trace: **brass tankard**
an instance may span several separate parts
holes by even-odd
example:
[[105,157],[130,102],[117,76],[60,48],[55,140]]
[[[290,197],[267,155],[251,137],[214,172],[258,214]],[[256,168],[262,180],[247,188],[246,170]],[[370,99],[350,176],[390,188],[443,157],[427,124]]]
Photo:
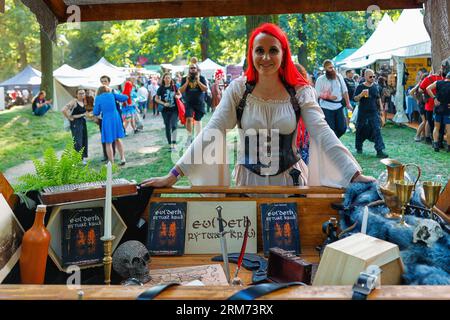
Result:
[[416,167],[418,171],[418,175],[414,183],[413,191],[421,175],[421,169],[418,165],[414,164],[403,164],[397,160],[386,158],[379,161],[386,166],[387,172],[387,180],[384,184],[380,184],[380,190],[387,207],[391,210],[385,217],[390,219],[395,218],[400,218],[400,216],[402,205],[397,195],[395,181],[401,180],[405,180],[405,169],[409,166]]

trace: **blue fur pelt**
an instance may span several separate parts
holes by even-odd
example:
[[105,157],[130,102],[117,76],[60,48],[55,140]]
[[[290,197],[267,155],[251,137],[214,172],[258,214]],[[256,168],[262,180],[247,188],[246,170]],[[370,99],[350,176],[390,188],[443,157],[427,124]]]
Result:
[[[405,220],[411,226],[407,227],[397,227],[398,219],[393,220],[384,218],[384,215],[390,211],[384,203],[377,206],[369,207],[369,215],[367,225],[367,234],[374,237],[399,245],[401,257],[405,267],[405,271],[403,275],[403,280],[405,284],[414,285],[450,285],[450,235],[444,231],[444,237],[442,237],[429,248],[423,242],[412,243],[414,227],[421,219],[413,216],[405,215]],[[342,230],[347,229],[356,222],[356,227],[344,236],[354,233],[360,232],[364,208],[368,204],[381,199],[378,191],[380,187],[375,183],[353,183],[347,188],[344,198],[344,210],[340,210],[340,223]],[[412,198],[411,204],[422,206],[419,195],[422,190],[418,187]]]

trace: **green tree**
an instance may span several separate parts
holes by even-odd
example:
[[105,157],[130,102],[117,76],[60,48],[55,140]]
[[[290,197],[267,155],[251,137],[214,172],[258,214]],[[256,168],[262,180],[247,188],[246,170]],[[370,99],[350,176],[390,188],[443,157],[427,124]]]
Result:
[[36,68],[40,68],[39,41],[39,26],[34,15],[22,4],[20,0],[7,0],[5,3],[5,13],[0,15],[0,28],[2,31],[2,35],[0,38],[0,64],[3,68],[0,68],[0,79],[2,80],[11,76],[24,68],[30,63]]
[[201,48],[201,59],[204,60],[208,58],[209,56],[210,34],[210,18],[208,17],[203,17],[201,23],[201,36],[200,40]]
[[80,29],[68,30],[67,25],[59,25],[57,31],[59,33],[65,36],[69,43],[67,49],[68,55],[66,58],[66,63],[77,69],[88,67],[98,61],[101,57],[105,55],[103,39],[102,40],[103,35],[109,32],[113,22],[105,22],[102,21],[98,22],[82,22]]

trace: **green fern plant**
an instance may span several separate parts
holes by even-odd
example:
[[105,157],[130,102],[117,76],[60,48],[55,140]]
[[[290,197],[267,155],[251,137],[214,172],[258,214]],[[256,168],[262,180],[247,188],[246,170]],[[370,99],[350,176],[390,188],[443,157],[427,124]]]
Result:
[[[78,153],[74,148],[73,141],[68,141],[59,159],[54,148],[49,148],[44,151],[43,160],[34,159],[32,160],[36,170],[36,174],[26,174],[18,178],[19,183],[15,188],[17,192],[25,193],[32,190],[41,190],[46,187],[64,185],[68,184],[89,182],[106,180],[106,167],[104,166],[99,170],[95,170],[89,167],[89,161],[86,166],[82,164],[82,149]],[[113,167],[113,172],[116,171],[116,167]]]

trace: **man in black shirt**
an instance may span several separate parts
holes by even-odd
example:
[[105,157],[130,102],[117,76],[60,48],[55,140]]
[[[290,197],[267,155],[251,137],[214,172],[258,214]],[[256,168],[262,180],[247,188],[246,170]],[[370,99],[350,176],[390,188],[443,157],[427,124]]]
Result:
[[363,142],[367,139],[375,143],[375,148],[378,158],[386,158],[389,156],[382,151],[385,147],[381,134],[380,127],[379,108],[382,106],[378,87],[375,83],[375,75],[372,69],[367,69],[364,74],[365,82],[359,85],[356,89],[354,95],[354,100],[359,103],[357,122],[356,127],[355,146],[357,153],[362,154]]
[[181,86],[179,90],[185,96],[185,104],[186,128],[188,132],[188,143],[191,142],[193,122],[195,119],[196,135],[201,131],[201,120],[205,113],[205,102],[204,95],[207,90],[207,83],[205,78],[200,75],[200,71],[196,63],[192,62],[189,67],[189,74],[182,79]]

